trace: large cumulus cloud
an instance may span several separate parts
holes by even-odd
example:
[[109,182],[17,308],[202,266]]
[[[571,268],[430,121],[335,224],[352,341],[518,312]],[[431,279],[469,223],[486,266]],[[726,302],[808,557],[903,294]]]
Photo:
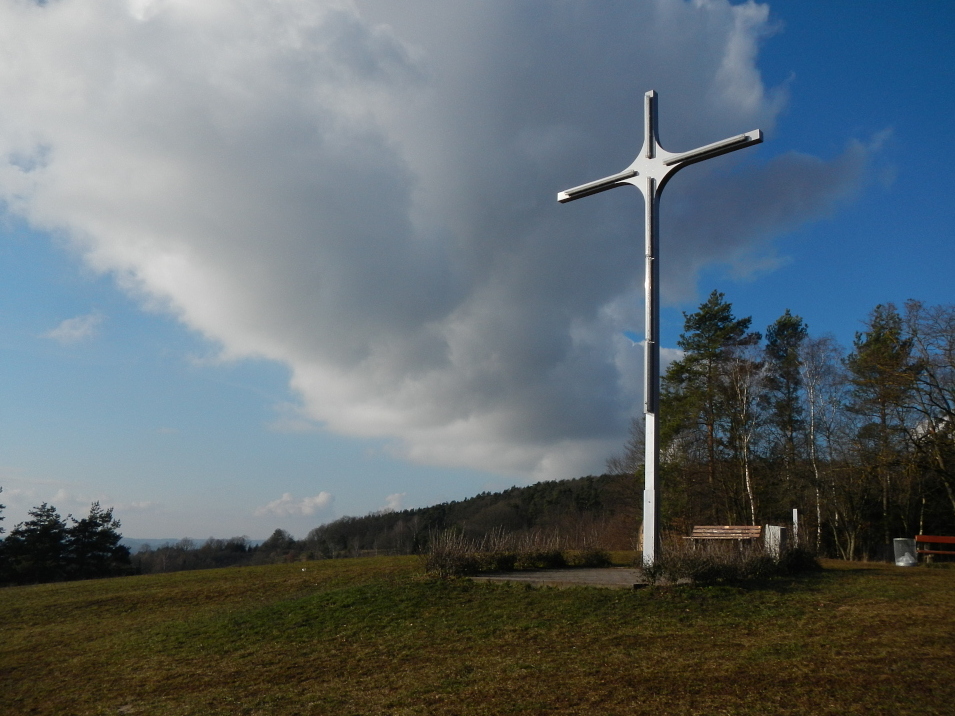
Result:
[[[641,329],[642,253],[639,194],[622,189],[562,208],[554,192],[626,167],[642,142],[642,93],[653,87],[661,93],[661,141],[673,152],[758,127],[770,132],[785,97],[764,87],[756,63],[759,41],[769,32],[766,6],[709,0],[628,3],[287,0],[57,0],[47,3],[1,0],[0,10],[0,194],[9,211],[70,241],[92,268],[107,273],[150,308],[168,311],[221,347],[223,358],[263,357],[288,364],[305,415],[334,432],[390,438],[408,460],[550,477],[597,469],[626,432],[627,419],[639,401],[639,356],[622,332]],[[823,213],[856,183],[866,152],[856,146],[832,162],[786,154],[766,163],[728,157],[688,170],[670,184],[664,204],[664,292],[676,300],[692,295],[694,273],[708,261],[732,259],[744,269],[749,255],[775,233]]]

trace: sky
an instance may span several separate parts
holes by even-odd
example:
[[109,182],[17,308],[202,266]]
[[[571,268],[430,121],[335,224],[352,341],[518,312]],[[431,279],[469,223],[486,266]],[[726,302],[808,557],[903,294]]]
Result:
[[648,0],[642,2],[347,0],[0,0],[0,497],[8,530],[43,501],[82,517],[93,500],[114,508],[127,538],[266,536],[279,527],[298,537],[336,517],[435,504],[522,484],[601,473],[642,407],[642,197],[626,187],[560,206],[556,192],[624,169],[641,148],[643,92],[658,91],[661,145],[678,152],[759,127],[765,143],[685,169],[665,188],[661,208],[662,345],[672,359],[684,319],[715,288],[760,330],[788,309],[804,318],[812,335],[832,334],[847,347],[875,304],[918,299],[930,304],[952,303],[954,200],[955,6],[947,2],[751,2]]

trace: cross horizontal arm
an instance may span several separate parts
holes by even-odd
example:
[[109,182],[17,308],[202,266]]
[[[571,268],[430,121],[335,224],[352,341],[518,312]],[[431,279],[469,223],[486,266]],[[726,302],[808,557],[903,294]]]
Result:
[[680,164],[684,165],[705,160],[749,146],[761,143],[763,139],[761,130],[755,130],[750,132],[709,144],[690,151],[670,156],[662,160],[665,167]]
[[604,191],[612,188],[621,180],[630,178],[637,175],[636,169],[627,169],[627,170],[611,176],[584,184],[558,193],[557,198],[559,203],[566,203],[570,201]]

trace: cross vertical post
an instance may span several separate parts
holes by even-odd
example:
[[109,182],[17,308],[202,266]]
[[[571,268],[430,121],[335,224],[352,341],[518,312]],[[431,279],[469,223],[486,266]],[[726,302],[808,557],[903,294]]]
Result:
[[644,144],[638,156],[627,169],[617,174],[560,192],[556,197],[561,204],[624,185],[631,185],[640,190],[645,199],[645,330],[644,355],[645,470],[643,544],[643,564],[650,567],[657,562],[660,544],[658,486],[659,458],[659,397],[660,375],[659,310],[659,218],[660,195],[669,179],[683,167],[762,142],[762,133],[758,129],[681,153],[669,153],[660,146],[657,129],[657,93],[653,89],[644,95]]

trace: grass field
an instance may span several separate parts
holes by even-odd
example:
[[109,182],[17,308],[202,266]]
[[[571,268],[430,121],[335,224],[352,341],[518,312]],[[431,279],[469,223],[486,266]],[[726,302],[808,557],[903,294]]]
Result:
[[538,588],[426,579],[414,557],[313,562],[0,589],[0,714],[17,714],[604,714],[952,714],[955,705],[955,570],[827,562],[823,573],[746,589],[725,587],[624,590]]

